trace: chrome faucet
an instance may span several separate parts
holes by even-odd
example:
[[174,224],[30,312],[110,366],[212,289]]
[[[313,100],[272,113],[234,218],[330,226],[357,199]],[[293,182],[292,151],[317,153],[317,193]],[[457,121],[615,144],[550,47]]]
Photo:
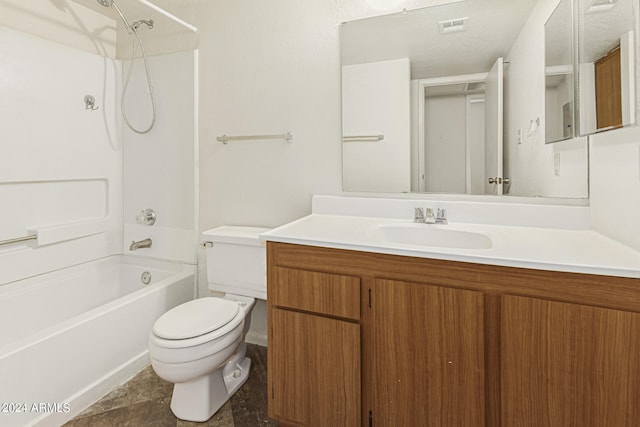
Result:
[[149,238],[139,241],[132,241],[132,242],[129,248],[130,251],[133,251],[144,248],[150,248],[152,245],[152,240]]
[[414,217],[413,221],[417,223],[436,224],[447,224],[448,222],[446,215],[446,208],[437,208],[437,212],[438,213],[434,214],[434,208],[423,208],[417,207],[414,211]]

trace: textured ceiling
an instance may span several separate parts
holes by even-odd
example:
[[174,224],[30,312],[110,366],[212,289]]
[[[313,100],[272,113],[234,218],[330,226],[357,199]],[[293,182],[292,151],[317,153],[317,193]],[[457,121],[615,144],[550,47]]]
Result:
[[613,8],[600,12],[589,12],[588,7],[594,0],[581,0],[579,6],[579,10],[582,15],[580,34],[581,34],[580,53],[581,62],[593,62],[604,55],[619,44],[621,35],[634,29],[634,17],[637,12],[633,9],[638,7],[638,0],[617,0]]
[[[348,22],[341,26],[342,61],[344,65],[393,59],[410,56],[412,65],[412,78],[434,77],[486,72],[491,68],[497,57],[505,57],[538,0],[468,0],[463,2],[414,10],[408,12]],[[465,22],[465,31],[446,34],[439,34],[438,22],[459,18],[468,18]]]
[[[371,62],[410,57],[412,78],[437,77],[487,72],[498,57],[506,57],[538,0],[467,0],[456,3],[413,10],[406,12],[347,22],[341,26],[341,49],[343,65]],[[637,0],[617,0],[611,10],[595,13],[587,10],[594,0],[580,0],[578,6],[581,22],[579,49],[581,62],[592,62],[605,54],[619,43],[620,35],[633,29]],[[570,0],[563,0],[550,22],[551,29],[547,32],[547,51],[549,63],[555,65],[571,63],[572,25]],[[446,34],[439,34],[438,21],[465,18],[465,31]]]
[[[455,3],[417,9],[406,12],[352,21],[340,26],[342,59],[343,65],[411,57],[412,78],[434,77],[487,72],[499,56],[506,56],[538,0],[455,0]],[[585,13],[594,0],[579,0],[578,10],[583,16],[582,22],[580,50],[581,62],[591,62],[600,57],[617,45],[621,34],[633,30],[634,3],[638,0],[618,0],[611,10],[600,13]],[[546,37],[553,39],[547,43],[548,57],[554,65],[566,63],[566,47],[570,42],[569,7],[562,7],[570,1],[563,0],[557,10],[556,29]],[[136,0],[115,0],[130,22],[140,19],[153,19],[157,26],[163,26],[169,33],[187,31],[182,27]],[[198,0],[149,0],[154,4],[187,22],[195,25]],[[441,35],[438,30],[438,22],[465,17],[465,31]],[[112,18],[119,21],[114,8],[106,8],[94,0],[71,0]]]

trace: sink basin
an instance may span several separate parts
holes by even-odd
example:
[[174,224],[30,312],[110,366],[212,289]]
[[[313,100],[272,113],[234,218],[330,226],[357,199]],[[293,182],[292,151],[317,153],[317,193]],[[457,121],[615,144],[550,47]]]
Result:
[[382,224],[378,225],[372,230],[374,236],[390,242],[405,244],[438,247],[469,249],[488,249],[492,247],[492,242],[491,238],[481,233],[475,232],[450,229],[444,228],[448,226],[437,226],[426,224],[407,223],[405,224]]

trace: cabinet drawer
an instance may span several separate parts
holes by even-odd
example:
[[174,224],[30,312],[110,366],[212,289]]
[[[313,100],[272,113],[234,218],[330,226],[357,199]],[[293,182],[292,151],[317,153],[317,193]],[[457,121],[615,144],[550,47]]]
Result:
[[358,320],[360,316],[360,279],[357,277],[324,273],[279,267],[273,267],[268,282],[268,298],[273,305],[348,319]]

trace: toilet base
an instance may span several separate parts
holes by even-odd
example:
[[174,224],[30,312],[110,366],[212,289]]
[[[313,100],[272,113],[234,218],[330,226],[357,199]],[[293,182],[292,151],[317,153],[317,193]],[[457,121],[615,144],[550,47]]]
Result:
[[245,352],[241,352],[234,357],[223,366],[211,374],[185,383],[175,383],[170,407],[176,417],[185,421],[204,422],[211,418],[248,379],[251,365],[251,359],[243,356]]

